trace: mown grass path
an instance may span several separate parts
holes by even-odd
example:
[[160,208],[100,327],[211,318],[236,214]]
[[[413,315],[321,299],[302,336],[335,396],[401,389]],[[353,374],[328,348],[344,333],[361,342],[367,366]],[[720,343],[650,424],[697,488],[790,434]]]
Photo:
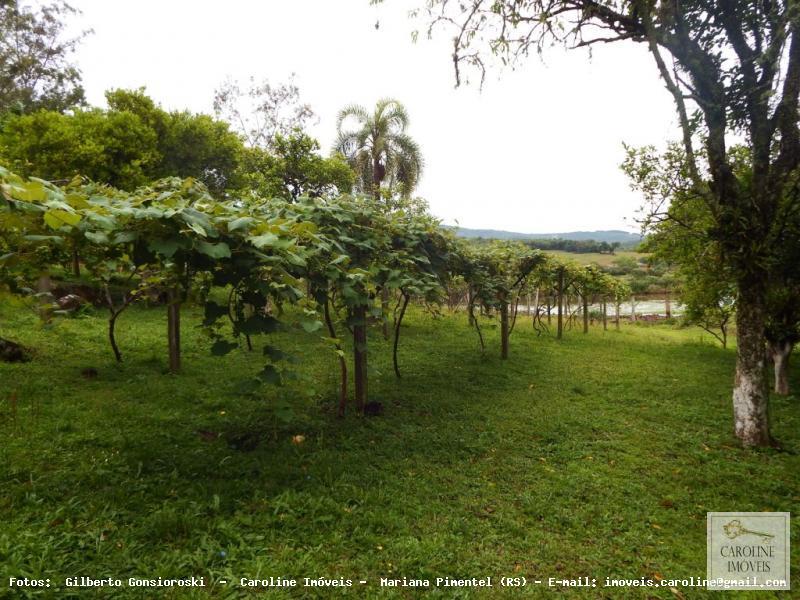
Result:
[[[236,394],[237,383],[264,363],[260,352],[237,351],[223,358],[212,357],[196,328],[200,315],[187,315],[184,325],[184,374],[164,375],[166,321],[161,310],[134,310],[120,320],[118,338],[127,362],[117,367],[106,344],[103,315],[59,321],[54,330],[42,331],[31,315],[7,308],[0,310],[4,334],[38,349],[34,363],[0,366],[0,598],[22,595],[7,586],[9,576],[50,577],[57,586],[41,597],[202,598],[256,597],[258,592],[237,586],[240,577],[343,577],[356,581],[353,590],[273,590],[265,597],[420,597],[418,588],[380,588],[379,578],[491,577],[498,586],[486,591],[438,587],[426,596],[446,598],[540,597],[677,598],[669,589],[500,589],[501,575],[534,578],[682,578],[705,576],[706,511],[792,511],[800,510],[800,402],[797,397],[773,398],[773,428],[784,450],[749,451],[736,448],[731,433],[730,395],[734,355],[699,340],[699,332],[626,325],[620,333],[594,328],[588,336],[570,330],[561,344],[549,336],[537,337],[527,321],[516,323],[509,361],[500,361],[496,330],[487,329],[488,352],[482,356],[462,314],[436,319],[413,310],[402,333],[400,382],[393,377],[389,344],[371,337],[370,395],[384,405],[381,417],[335,419],[336,357],[311,335],[298,331],[279,334],[272,343],[300,357],[302,378],[257,400]],[[193,592],[123,588],[112,592],[62,588],[65,577],[206,577],[210,586]],[[289,423],[276,421],[270,408],[286,402],[296,407]],[[701,589],[680,589],[685,598],[718,597]],[[740,593],[737,597],[791,597],[789,593]],[[792,562],[794,588],[800,586],[797,551]],[[96,367],[98,378],[81,377],[84,367]],[[17,395],[16,419],[8,399]],[[304,443],[292,444],[292,435],[305,435]]]

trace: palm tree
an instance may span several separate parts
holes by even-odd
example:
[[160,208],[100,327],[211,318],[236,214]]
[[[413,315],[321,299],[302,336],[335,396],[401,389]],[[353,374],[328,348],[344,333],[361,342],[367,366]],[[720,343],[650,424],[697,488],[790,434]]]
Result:
[[343,153],[358,176],[358,186],[362,192],[371,194],[375,199],[379,199],[382,186],[386,185],[391,192],[397,191],[401,197],[408,197],[417,185],[422,171],[423,161],[419,147],[413,139],[405,133],[409,123],[409,118],[405,107],[397,100],[386,98],[378,101],[372,114],[365,108],[359,105],[349,105],[339,112],[337,123],[338,137],[333,150]]

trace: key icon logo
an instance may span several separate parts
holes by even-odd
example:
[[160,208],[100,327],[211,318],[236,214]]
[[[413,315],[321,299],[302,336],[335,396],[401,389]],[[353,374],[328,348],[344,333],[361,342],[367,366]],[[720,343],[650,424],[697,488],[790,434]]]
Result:
[[743,535],[755,535],[761,537],[764,542],[768,542],[776,536],[768,533],[750,530],[743,526],[743,525],[739,519],[735,519],[722,526],[725,534],[729,539],[735,539]]

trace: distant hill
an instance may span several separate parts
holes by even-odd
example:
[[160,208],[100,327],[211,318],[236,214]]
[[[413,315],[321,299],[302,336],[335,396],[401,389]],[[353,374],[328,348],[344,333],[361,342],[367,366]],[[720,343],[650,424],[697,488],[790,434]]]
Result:
[[510,239],[527,240],[561,239],[566,240],[585,241],[590,240],[609,243],[618,242],[625,246],[632,246],[637,244],[642,240],[640,235],[620,230],[581,231],[558,233],[522,233],[488,229],[474,229],[458,227],[451,227],[459,237],[472,238],[497,239],[506,240]]

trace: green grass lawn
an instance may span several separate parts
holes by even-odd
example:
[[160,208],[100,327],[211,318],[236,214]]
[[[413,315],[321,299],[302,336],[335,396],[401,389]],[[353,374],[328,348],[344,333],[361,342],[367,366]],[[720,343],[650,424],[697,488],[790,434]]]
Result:
[[[370,360],[370,395],[384,405],[382,417],[334,417],[338,369],[334,354],[312,335],[298,330],[276,335],[273,343],[297,356],[299,379],[256,398],[239,394],[239,383],[263,364],[261,352],[236,351],[222,358],[212,357],[198,328],[200,313],[186,311],[183,326],[185,371],[179,376],[165,375],[166,321],[162,310],[135,309],[120,319],[118,337],[127,362],[117,367],[105,342],[104,314],[58,321],[53,329],[43,330],[31,314],[0,307],[1,334],[37,349],[34,362],[0,367],[0,597],[24,596],[8,589],[8,577],[52,578],[54,587],[40,597],[113,598],[255,597],[258,592],[237,586],[240,577],[341,577],[356,580],[353,590],[275,589],[266,597],[420,597],[415,588],[380,588],[379,577],[434,578],[524,576],[528,578],[682,578],[706,576],[706,511],[799,511],[800,507],[800,404],[797,397],[772,398],[774,430],[783,450],[741,450],[731,436],[732,351],[697,342],[697,331],[626,325],[620,333],[595,327],[587,337],[573,329],[561,343],[549,336],[537,337],[527,321],[517,322],[508,362],[498,359],[498,330],[487,328],[488,353],[482,355],[463,314],[436,319],[414,309],[401,340],[402,381],[394,379],[389,346],[373,331]],[[715,598],[732,596],[698,589],[557,589],[544,586],[502,590],[499,586],[487,591],[436,588],[427,595],[436,598],[553,597],[624,598]],[[113,592],[62,588],[65,577],[183,577],[206,576],[209,587],[188,591],[122,588]],[[739,593],[742,598],[791,597],[791,593]],[[797,548],[792,563],[794,588],[800,586]],[[294,413],[278,421],[274,409],[290,404]],[[99,376],[86,380],[80,371],[95,367]],[[292,444],[293,435],[305,435],[304,443]],[[800,545],[796,518],[792,540]]]
[[648,255],[639,252],[623,250],[617,250],[614,254],[600,253],[578,253],[555,250],[548,250],[546,253],[561,259],[574,261],[580,264],[596,264],[603,267],[611,266],[618,258],[632,258],[636,260]]

